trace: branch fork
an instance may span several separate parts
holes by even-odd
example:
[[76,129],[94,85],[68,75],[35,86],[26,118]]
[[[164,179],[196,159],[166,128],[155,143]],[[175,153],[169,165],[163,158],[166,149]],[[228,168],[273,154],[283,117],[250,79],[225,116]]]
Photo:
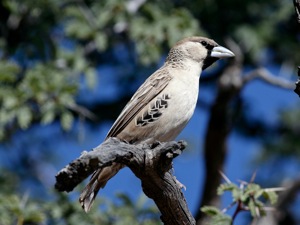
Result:
[[103,143],[89,152],[85,152],[78,158],[73,161],[56,174],[56,181],[55,188],[59,191],[63,191],[70,192],[80,183],[97,169],[109,166],[113,163],[120,163],[129,167],[136,176],[141,180],[141,184],[144,192],[148,197],[153,199],[162,214],[161,219],[164,224],[169,225],[196,224],[189,210],[185,199],[180,189],[184,186],[172,175],[172,160],[181,154],[187,145],[184,141],[147,144],[142,144],[134,145],[123,142],[116,138],[109,138]]

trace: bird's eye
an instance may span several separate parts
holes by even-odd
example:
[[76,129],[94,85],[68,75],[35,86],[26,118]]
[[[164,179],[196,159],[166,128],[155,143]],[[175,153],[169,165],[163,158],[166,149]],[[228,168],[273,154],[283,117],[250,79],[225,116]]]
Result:
[[201,41],[201,43],[203,46],[207,46],[207,42],[205,41]]

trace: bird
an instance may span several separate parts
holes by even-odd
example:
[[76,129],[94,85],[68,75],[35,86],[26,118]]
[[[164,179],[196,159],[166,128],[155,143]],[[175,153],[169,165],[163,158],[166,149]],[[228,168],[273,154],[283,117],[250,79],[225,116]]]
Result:
[[[123,109],[107,134],[106,138],[115,137],[128,143],[132,144],[161,142],[165,142],[174,140],[187,124],[194,112],[198,98],[199,84],[199,79],[202,72],[220,58],[235,57],[234,53],[228,49],[217,44],[214,40],[205,37],[195,36],[191,36],[183,39],[176,43],[170,50],[163,65],[149,77],[145,81],[138,89]],[[124,165],[114,162],[111,166],[99,169],[94,172],[89,182],[80,195],[79,201],[85,212],[89,211],[93,203],[100,188],[104,188],[108,180],[112,178]]]

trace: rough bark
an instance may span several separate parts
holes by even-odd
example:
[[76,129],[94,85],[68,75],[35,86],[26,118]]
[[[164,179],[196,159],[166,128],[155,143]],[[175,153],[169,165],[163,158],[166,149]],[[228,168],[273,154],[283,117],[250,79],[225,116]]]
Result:
[[195,220],[192,216],[187,206],[186,201],[181,190],[182,185],[175,178],[172,173],[172,160],[176,157],[181,154],[186,145],[186,142],[177,142],[157,143],[150,145],[143,144],[137,145],[133,145],[122,142],[115,138],[110,138],[102,144],[97,147],[90,152],[85,152],[77,159],[72,162],[60,171],[56,176],[56,181],[55,188],[60,191],[65,191],[70,192],[96,169],[105,167],[110,165],[114,162],[121,163],[129,167],[136,176],[140,179],[144,193],[150,198],[152,198],[158,207],[161,213],[161,219],[164,224],[169,225],[195,224]]
[[297,21],[300,27],[300,0],[293,0],[294,5],[296,13]]
[[[299,29],[300,27],[300,0],[293,0],[294,5],[297,19]],[[296,83],[296,87],[294,91],[294,92],[298,94],[299,98],[300,96],[300,66],[298,66],[298,77],[299,77],[297,82]]]
[[298,66],[298,77],[299,77],[297,82],[295,83],[296,87],[294,91],[297,95],[298,93],[299,98],[300,96],[300,66]]

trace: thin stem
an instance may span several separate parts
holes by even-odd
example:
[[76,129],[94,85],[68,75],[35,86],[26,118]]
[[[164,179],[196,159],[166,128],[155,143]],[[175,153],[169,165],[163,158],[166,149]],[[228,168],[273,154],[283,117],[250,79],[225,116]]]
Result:
[[228,209],[232,208],[236,203],[236,201],[235,201],[231,203],[227,206],[227,207],[222,210],[222,213],[226,213]]
[[231,225],[233,225],[233,223],[235,219],[239,212],[243,211],[244,210],[243,203],[239,200],[238,199],[237,204],[238,202],[237,207],[232,217],[232,221]]

